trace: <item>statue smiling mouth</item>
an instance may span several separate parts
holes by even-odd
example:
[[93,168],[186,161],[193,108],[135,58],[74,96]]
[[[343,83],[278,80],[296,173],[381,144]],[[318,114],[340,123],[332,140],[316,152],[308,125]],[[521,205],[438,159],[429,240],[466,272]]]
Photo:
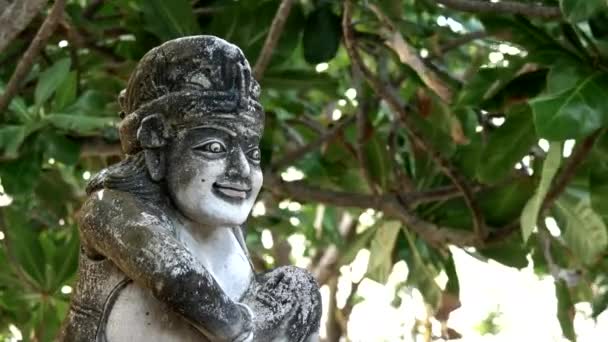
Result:
[[231,200],[242,200],[248,197],[251,190],[251,187],[239,184],[231,183],[213,183],[213,191],[222,197],[227,198]]

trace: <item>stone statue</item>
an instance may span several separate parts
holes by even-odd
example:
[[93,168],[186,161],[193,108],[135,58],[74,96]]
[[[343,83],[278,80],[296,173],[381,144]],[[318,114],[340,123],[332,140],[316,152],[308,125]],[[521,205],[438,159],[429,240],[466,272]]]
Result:
[[259,102],[260,88],[252,76],[248,62],[239,48],[221,39],[210,36],[191,36],[170,41],[150,51],[142,58],[119,99],[123,112],[119,129],[122,147],[127,157],[123,161],[102,171],[91,180],[87,190],[89,197],[80,211],[81,250],[78,280],[68,314],[59,337],[59,341],[135,342],[142,341],[309,341],[317,339],[321,310],[319,289],[314,279],[307,271],[294,267],[281,267],[262,274],[255,273],[246,248],[242,229],[262,185],[259,143],[263,130],[264,112]]

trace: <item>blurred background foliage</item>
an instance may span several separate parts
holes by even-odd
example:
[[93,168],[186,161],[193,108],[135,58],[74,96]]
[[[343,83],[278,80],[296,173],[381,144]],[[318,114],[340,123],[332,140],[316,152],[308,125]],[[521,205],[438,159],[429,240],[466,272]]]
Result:
[[[577,339],[572,323],[575,303],[590,302],[595,318],[608,306],[608,137],[605,133],[608,111],[608,10],[604,0],[524,0],[495,3],[476,0],[383,0],[379,1],[273,0],[208,1],[202,0],[0,0],[0,181],[0,338],[9,338],[17,327],[27,341],[49,341],[56,334],[69,304],[70,286],[76,277],[78,253],[77,215],[89,177],[122,158],[115,124],[120,120],[117,96],[142,54],[166,40],[192,34],[213,34],[239,45],[253,66],[262,85],[267,121],[262,146],[265,186],[249,222],[248,243],[260,271],[292,262],[310,269],[330,293],[326,340],[335,341],[347,334],[345,321],[359,299],[354,281],[345,305],[335,306],[336,285],[341,266],[350,264],[361,250],[370,250],[365,277],[381,283],[386,282],[395,262],[407,263],[408,279],[397,288],[418,288],[429,308],[429,315],[444,323],[439,337],[446,339],[459,335],[446,325],[450,312],[459,306],[459,281],[449,245],[461,248],[471,255],[519,269],[532,265],[537,275],[554,277],[558,302],[557,314],[565,338]],[[485,332],[495,330],[492,313],[482,324]],[[431,340],[430,326],[421,323],[420,331]],[[439,274],[447,276],[447,283],[437,284]]]

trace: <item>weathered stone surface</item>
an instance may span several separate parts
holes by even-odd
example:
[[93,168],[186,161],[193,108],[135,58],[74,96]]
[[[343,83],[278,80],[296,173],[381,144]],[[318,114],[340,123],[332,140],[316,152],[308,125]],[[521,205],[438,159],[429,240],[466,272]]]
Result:
[[69,311],[59,339],[63,341],[308,341],[316,339],[321,312],[320,294],[316,282],[307,271],[294,267],[281,267],[264,274],[256,274],[249,259],[241,227],[247,218],[262,184],[258,145],[263,131],[264,112],[259,102],[260,88],[251,75],[249,64],[238,47],[218,38],[209,36],[193,36],[170,41],[152,50],[143,57],[119,98],[123,110],[120,128],[121,142],[127,157],[121,162],[102,171],[91,180],[88,189],[89,197],[80,211],[81,251],[78,280]]

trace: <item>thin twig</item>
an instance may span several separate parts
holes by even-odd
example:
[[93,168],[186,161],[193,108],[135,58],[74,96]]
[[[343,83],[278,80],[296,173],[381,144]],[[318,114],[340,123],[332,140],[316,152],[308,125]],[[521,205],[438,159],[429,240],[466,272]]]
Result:
[[17,1],[14,1],[0,13],[0,53],[26,28],[46,4],[48,0],[21,0]]
[[350,116],[345,119],[312,142],[308,144],[287,153],[281,158],[274,163],[273,162],[272,169],[275,170],[279,170],[287,166],[303,157],[305,155],[315,150],[326,142],[332,139],[345,129],[344,128],[353,122],[356,116]]
[[563,168],[554,180],[553,185],[548,192],[543,201],[540,212],[542,213],[552,206],[555,201],[566,188],[575,175],[578,168],[590,152],[593,146],[601,134],[606,131],[603,129],[599,129],[587,137],[579,144],[575,148],[572,154],[568,159]]
[[352,6],[352,2],[348,0],[344,2],[343,21],[342,23],[344,36],[345,46],[352,63],[356,64],[376,94],[385,101],[391,110],[398,115],[405,124],[405,128],[408,132],[414,143],[424,149],[431,157],[444,173],[451,179],[455,186],[459,188],[463,195],[465,202],[471,211],[473,218],[473,230],[477,235],[481,242],[487,237],[488,233],[483,221],[481,211],[473,198],[473,193],[466,183],[466,180],[455,169],[447,159],[446,159],[425,140],[423,135],[415,129],[400,100],[391,89],[388,89],[367,67],[363,62],[356,48],[351,24]]
[[558,7],[547,6],[535,4],[528,4],[511,1],[505,1],[495,2],[472,0],[435,0],[436,3],[440,4],[452,9],[466,12],[479,13],[510,14],[515,14],[532,17],[536,17],[546,19],[559,19],[562,17],[562,13]]
[[427,67],[424,61],[419,55],[417,51],[407,42],[390,18],[383,13],[378,6],[369,3],[369,7],[383,24],[385,31],[385,43],[398,55],[401,62],[407,65],[414,70],[426,86],[441,98],[445,103],[451,103],[454,96],[452,90],[439,76],[433,69]]
[[[366,144],[369,139],[371,128],[369,121],[369,104],[366,98],[364,99],[359,106],[356,114],[357,122],[357,139],[355,145],[355,150],[357,159],[362,177],[365,179],[372,194],[378,194],[378,190],[375,183],[372,179],[367,156],[365,149]],[[358,71],[354,72],[358,74]]]
[[262,77],[271,59],[275,47],[281,35],[291,9],[294,3],[294,0],[282,0],[276,13],[265,41],[262,49],[254,67],[253,73],[256,80],[261,80]]
[[469,43],[476,40],[486,38],[489,34],[484,31],[475,31],[464,34],[457,38],[450,40],[439,46],[436,52],[430,55],[427,59],[433,59],[438,57],[453,49],[457,48],[461,46]]
[[49,14],[41,26],[33,40],[21,59],[16,68],[7,85],[4,93],[0,98],[0,116],[4,112],[12,99],[18,92],[22,81],[28,74],[34,62],[35,58],[39,53],[53,33],[58,24],[62,19],[66,0],[56,0]]

